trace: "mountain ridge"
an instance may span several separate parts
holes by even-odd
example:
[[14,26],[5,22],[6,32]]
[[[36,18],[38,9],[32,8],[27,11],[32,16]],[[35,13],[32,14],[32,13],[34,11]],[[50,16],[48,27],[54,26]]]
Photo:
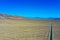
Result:
[[6,14],[0,14],[0,19],[26,19],[37,20],[60,20],[60,18],[55,18],[51,17],[47,18],[35,17],[29,17],[29,18],[21,16],[14,16]]

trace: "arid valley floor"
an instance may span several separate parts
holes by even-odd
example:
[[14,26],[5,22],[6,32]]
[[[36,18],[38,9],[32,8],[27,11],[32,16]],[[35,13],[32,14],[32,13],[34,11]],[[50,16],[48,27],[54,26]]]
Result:
[[60,21],[58,21],[52,20],[54,21],[46,20],[13,20],[7,19],[9,20],[4,19],[6,20],[0,20],[0,40],[49,40],[50,32],[51,22],[52,24],[52,28],[53,28],[52,32],[53,30],[53,40],[60,40]]

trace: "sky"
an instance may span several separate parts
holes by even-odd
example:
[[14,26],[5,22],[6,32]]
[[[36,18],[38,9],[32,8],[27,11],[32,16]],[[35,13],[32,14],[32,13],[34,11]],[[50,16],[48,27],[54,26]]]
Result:
[[60,18],[60,0],[0,0],[0,13],[3,14],[7,14],[15,16],[19,16],[28,17],[36,17],[47,18],[51,17],[56,18]]

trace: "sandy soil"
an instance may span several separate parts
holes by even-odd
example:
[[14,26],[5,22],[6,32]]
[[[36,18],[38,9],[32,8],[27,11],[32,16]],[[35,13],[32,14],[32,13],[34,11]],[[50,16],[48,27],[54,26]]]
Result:
[[[50,31],[51,21],[43,20],[38,21],[36,20],[0,20],[0,40],[49,40],[49,35]],[[53,25],[53,33],[54,33],[53,37],[54,35],[53,39],[55,40],[59,40],[60,38],[60,36],[57,34],[60,34],[60,30],[59,32],[60,28],[59,29],[60,24],[59,26],[60,21],[52,21]]]

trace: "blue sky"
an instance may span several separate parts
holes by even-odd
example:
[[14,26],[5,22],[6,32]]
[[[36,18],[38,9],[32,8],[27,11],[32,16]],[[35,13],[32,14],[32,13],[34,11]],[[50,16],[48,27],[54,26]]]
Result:
[[0,0],[0,13],[5,14],[13,15],[18,16],[31,17],[39,17],[44,18],[53,17],[60,18],[60,0]]

